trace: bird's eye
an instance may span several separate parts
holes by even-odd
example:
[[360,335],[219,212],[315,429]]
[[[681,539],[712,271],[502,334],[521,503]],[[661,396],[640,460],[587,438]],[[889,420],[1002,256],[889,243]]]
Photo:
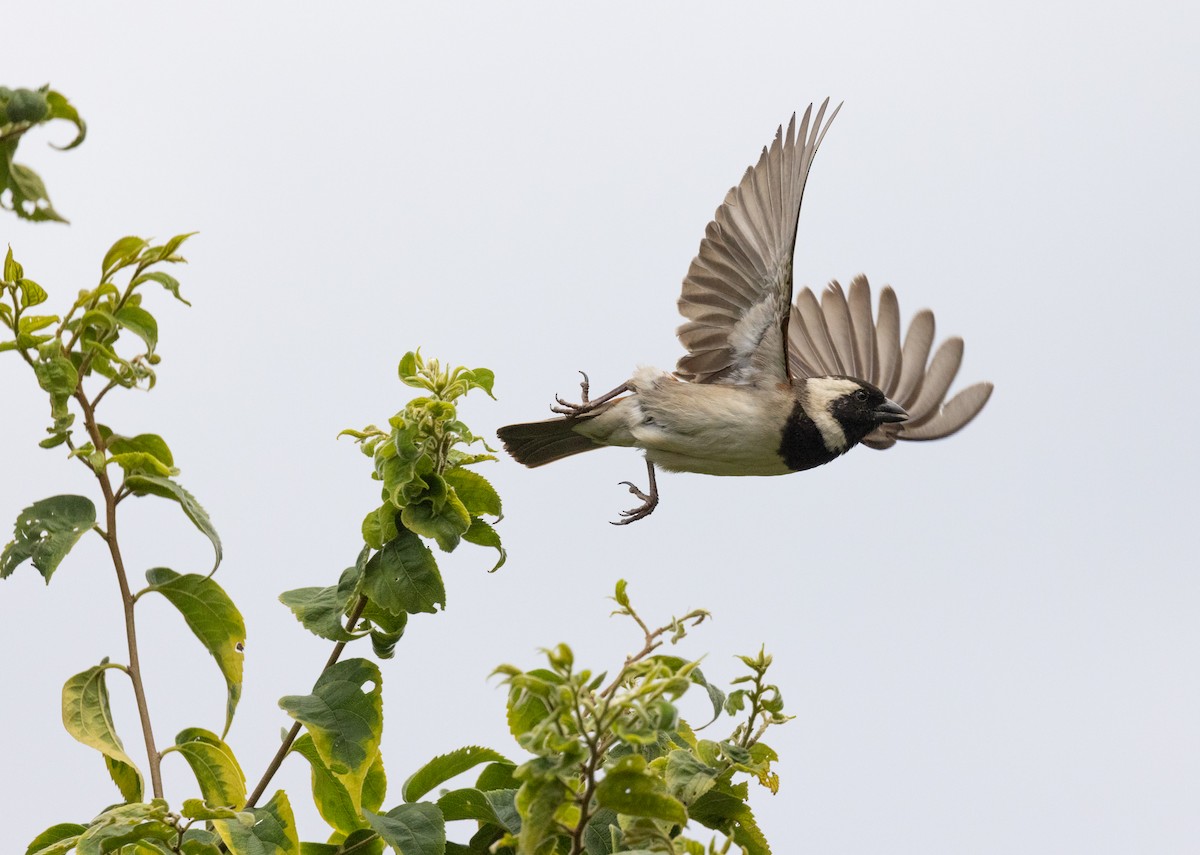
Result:
[[869,396],[866,390],[860,389],[855,392],[855,398],[860,402],[866,402]]

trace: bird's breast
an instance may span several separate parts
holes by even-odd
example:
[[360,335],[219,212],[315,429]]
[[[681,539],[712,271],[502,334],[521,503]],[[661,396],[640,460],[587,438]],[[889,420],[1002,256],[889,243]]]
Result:
[[792,471],[780,454],[782,431],[795,402],[790,389],[679,382],[664,375],[657,383],[640,385],[629,412],[629,430],[636,446],[644,449],[648,460],[666,470],[718,475],[779,475]]

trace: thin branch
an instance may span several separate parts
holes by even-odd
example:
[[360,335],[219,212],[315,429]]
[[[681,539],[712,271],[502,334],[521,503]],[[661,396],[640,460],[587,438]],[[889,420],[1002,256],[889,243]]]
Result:
[[[302,727],[301,722],[296,722],[285,737],[278,751],[271,761],[258,784],[248,798],[245,807],[252,808],[262,796],[272,778],[278,770],[299,734]],[[346,632],[352,632],[367,604],[367,597],[361,594],[347,619]],[[321,672],[323,673],[337,663],[346,645],[346,641],[339,641],[335,645]]]
[[[162,798],[161,758],[156,748],[148,706],[141,673],[134,612],[134,598],[130,589],[117,535],[116,511],[117,503],[113,488],[106,469],[93,470],[104,496],[106,524],[103,536],[109,548],[121,595],[129,657],[128,672],[131,679],[145,743],[152,789],[155,798]],[[85,426],[97,451],[103,453],[105,446],[95,420],[94,406],[79,386],[74,395],[83,412]]]

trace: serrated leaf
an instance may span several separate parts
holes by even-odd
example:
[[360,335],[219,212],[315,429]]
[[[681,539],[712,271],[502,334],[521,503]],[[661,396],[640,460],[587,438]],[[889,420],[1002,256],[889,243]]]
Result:
[[[68,679],[62,691],[62,715],[65,729],[76,740],[99,751],[122,771],[122,778],[114,777],[126,802],[139,802],[142,796],[142,779],[133,762],[126,753],[113,723],[105,679],[106,669],[118,667],[103,660],[100,665],[94,666]],[[123,775],[126,769],[133,771],[133,776]]]
[[206,511],[192,495],[178,483],[168,478],[145,475],[131,475],[126,478],[125,486],[138,496],[150,494],[169,499],[178,503],[186,516],[212,543],[215,553],[214,572],[222,560],[222,547],[220,539]]
[[412,531],[405,531],[388,543],[367,562],[361,589],[376,605],[393,613],[434,613],[445,604],[446,595],[443,581],[432,553]]
[[402,798],[409,803],[415,802],[441,784],[481,763],[490,762],[511,762],[501,754],[489,748],[477,746],[467,746],[432,759],[414,773],[402,786]]
[[403,804],[384,814],[376,814],[367,810],[365,817],[377,834],[400,855],[444,855],[446,847],[445,824],[441,813],[437,806],[429,803]]
[[64,855],[75,847],[75,843],[87,827],[76,823],[61,823],[48,828],[36,837],[26,848],[25,855]]
[[756,822],[751,809],[745,802],[743,796],[723,788],[713,788],[698,798],[689,808],[689,814],[692,819],[707,827],[721,832],[731,837],[744,848],[748,855],[770,855],[771,851],[766,839]]
[[126,236],[116,241],[106,253],[102,262],[102,279],[106,279],[119,268],[132,262],[148,244],[144,239],[134,236]]
[[[378,754],[382,725],[381,675],[374,664],[364,659],[349,659],[327,668],[318,679],[311,694],[306,696],[286,696],[280,699],[280,706],[291,716],[305,725],[323,762],[345,787],[355,805],[360,805],[365,779]],[[369,684],[373,684],[367,692],[363,689]]]
[[226,720],[223,732],[227,734],[242,691],[243,671],[246,634],[243,618],[234,604],[218,583],[210,577],[197,574],[181,575],[166,568],[153,568],[146,573],[150,591],[160,594],[179,610],[188,626],[216,661],[227,684]]
[[681,826],[687,824],[688,814],[683,804],[669,793],[663,780],[647,768],[645,758],[640,755],[630,755],[619,760],[596,787],[596,797],[599,804],[621,814],[659,819]]
[[248,827],[236,820],[214,820],[213,826],[232,855],[299,855],[301,850],[291,806],[283,790],[278,790],[265,806],[252,809],[254,823]]
[[483,792],[474,788],[463,788],[444,793],[437,799],[437,805],[441,811],[446,822],[466,820],[474,820],[499,826],[501,823],[491,803]]
[[501,499],[491,484],[479,474],[468,469],[452,468],[443,473],[447,484],[452,487],[471,516],[479,516],[484,514],[501,517]]
[[113,316],[118,324],[138,336],[147,346],[146,354],[152,354],[157,346],[158,334],[157,320],[150,313],[140,307],[127,304],[116,311]]
[[246,799],[246,781],[244,773],[231,748],[216,734],[201,728],[187,728],[176,735],[174,750],[183,756],[196,777],[204,802],[213,807],[225,807],[237,810],[244,806]]
[[[515,685],[509,691],[506,715],[510,732],[519,743],[522,736],[537,727],[548,715],[547,702],[533,692]],[[551,688],[562,684],[562,677],[547,669],[534,669],[521,675],[543,681]]]
[[29,559],[47,583],[61,562],[86,531],[92,528],[96,521],[96,508],[85,496],[61,495],[35,502],[21,512],[15,525],[14,538],[0,554],[0,578],[7,578],[24,560]]

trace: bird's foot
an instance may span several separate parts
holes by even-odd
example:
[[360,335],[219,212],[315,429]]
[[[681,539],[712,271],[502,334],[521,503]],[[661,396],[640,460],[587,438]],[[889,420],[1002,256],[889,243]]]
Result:
[[626,525],[644,518],[652,513],[657,506],[659,499],[656,482],[654,465],[647,460],[647,467],[649,479],[649,492],[644,492],[628,480],[619,483],[628,487],[630,493],[642,500],[642,504],[634,508],[619,512],[623,519],[610,522],[614,525]]
[[587,373],[579,371],[583,379],[580,383],[581,391],[581,402],[577,404],[569,402],[556,395],[555,399],[558,405],[551,405],[551,411],[568,416],[577,416],[587,411],[592,407],[589,396],[590,382]]
[[583,379],[580,384],[581,390],[581,402],[577,404],[565,400],[559,396],[555,396],[556,404],[550,406],[551,411],[571,418],[581,416],[593,410],[625,392],[633,390],[628,382],[594,400],[589,398],[590,384],[588,376],[585,372],[579,371]]

